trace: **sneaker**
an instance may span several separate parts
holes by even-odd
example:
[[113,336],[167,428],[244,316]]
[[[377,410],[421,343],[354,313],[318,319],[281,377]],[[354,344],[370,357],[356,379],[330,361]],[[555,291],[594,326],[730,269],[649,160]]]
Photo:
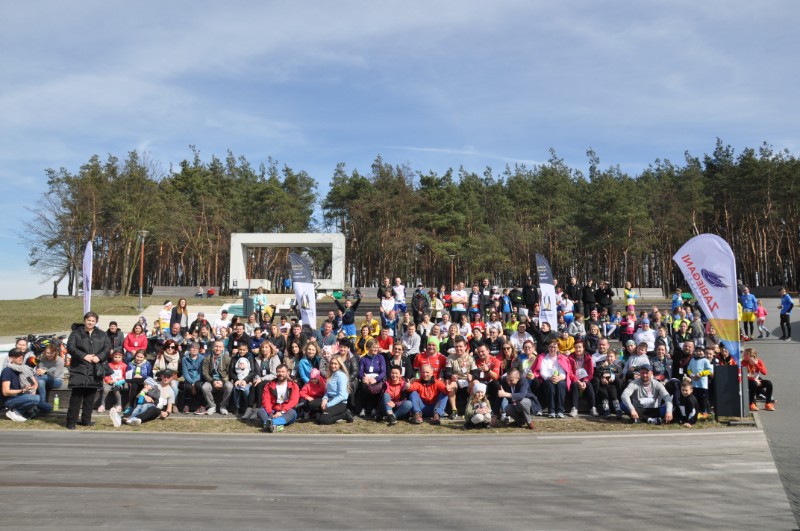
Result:
[[603,411],[603,415],[602,415],[604,419],[608,419],[611,417],[611,413],[610,409],[607,409]]
[[391,427],[392,426],[397,424],[397,420],[396,416],[392,413],[391,412],[388,416],[388,423]]
[[545,411],[543,410],[541,410],[537,412],[534,414],[537,416],[543,416],[545,415]]
[[449,420],[453,420],[453,421],[458,419],[458,415],[457,411],[452,411],[449,415]]
[[633,424],[638,424],[642,422],[642,420],[640,419],[631,419]]
[[791,336],[788,336],[782,339],[785,341],[789,341],[791,340]]
[[10,419],[15,422],[25,422],[29,419],[20,414],[15,410],[8,410],[6,413],[6,417]]
[[98,408],[97,411],[99,413],[104,413],[106,410],[105,406],[101,404]]
[[504,427],[509,427],[512,421],[512,420],[510,417],[503,415],[500,420]]
[[431,420],[431,424],[434,425],[440,425],[441,423],[440,415],[438,413],[434,413],[434,414]]
[[557,419],[558,418],[561,419],[565,418],[565,414],[562,412],[560,412],[556,414]]
[[774,403],[767,403],[765,406],[765,410],[770,411],[775,411],[775,408]]
[[574,418],[575,417],[578,415],[578,410],[576,407],[572,407],[569,413],[569,416]]
[[420,413],[415,413],[412,422],[414,424],[422,424],[423,420],[422,419],[422,414]]
[[263,432],[267,432],[271,431],[270,428],[270,422],[266,422],[262,423],[262,430]]
[[353,423],[354,421],[354,417],[351,411],[350,410],[346,410],[345,413],[345,421],[348,423]]
[[556,418],[556,413],[552,412],[551,411],[548,415],[549,418]]
[[647,421],[648,424],[659,425],[661,425],[662,422],[660,418],[648,418]]
[[211,406],[213,407],[209,407],[206,411],[205,414],[211,416],[209,415],[214,415],[216,412],[216,408],[215,406]]
[[600,416],[596,407],[592,407],[590,411],[591,416],[596,417]]
[[196,415],[205,415],[207,412],[205,407],[204,406],[200,406],[195,412]]
[[623,412],[621,409],[617,409],[615,413],[617,420],[622,420],[623,416]]
[[115,408],[118,413],[121,413],[122,411],[122,407],[120,406],[116,406]]
[[241,418],[245,420],[251,419],[254,414],[254,412],[253,408],[249,407],[245,410],[245,411]]
[[220,414],[223,415],[228,415],[229,413],[227,409],[223,407],[221,408],[220,409]]
[[121,426],[122,422],[121,416],[120,415],[118,411],[117,412],[115,408],[112,408],[109,412],[109,416],[111,420],[114,427],[117,428]]
[[142,424],[142,422],[140,418],[134,417],[128,419],[128,423],[129,425],[138,426]]
[[606,399],[602,401],[602,409],[605,411],[610,409],[610,405],[608,400]]
[[190,410],[189,406],[184,406],[182,412],[184,414],[189,414],[190,412]]
[[771,334],[770,333],[768,330],[766,333],[766,337],[769,338]]
[[708,413],[702,412],[698,414],[698,418],[705,421],[706,420],[708,419],[709,415]]
[[749,408],[750,411],[758,411],[758,407],[757,406],[755,403],[750,403]]
[[129,415],[132,413],[133,409],[134,408],[128,407],[124,409],[123,416]]
[[271,433],[276,433],[280,431],[282,431],[283,426],[279,426],[273,423],[270,423],[270,428],[269,428]]

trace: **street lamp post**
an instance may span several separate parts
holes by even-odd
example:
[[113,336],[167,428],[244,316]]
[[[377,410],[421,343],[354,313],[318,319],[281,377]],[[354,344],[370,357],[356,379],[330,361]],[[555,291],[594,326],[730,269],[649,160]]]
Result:
[[150,231],[144,230],[139,230],[138,234],[140,241],[140,261],[139,294],[139,306],[138,308],[140,312],[143,310],[143,303],[142,299],[143,295],[144,269],[144,242]]
[[454,260],[456,255],[454,254],[450,254],[449,256],[451,260],[451,289],[453,289],[454,285]]

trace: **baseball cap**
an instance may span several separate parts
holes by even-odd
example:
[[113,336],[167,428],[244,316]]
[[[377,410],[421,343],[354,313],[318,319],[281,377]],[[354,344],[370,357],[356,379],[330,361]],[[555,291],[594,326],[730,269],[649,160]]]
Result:
[[644,363],[638,367],[638,371],[645,371],[652,372],[652,366],[648,363]]

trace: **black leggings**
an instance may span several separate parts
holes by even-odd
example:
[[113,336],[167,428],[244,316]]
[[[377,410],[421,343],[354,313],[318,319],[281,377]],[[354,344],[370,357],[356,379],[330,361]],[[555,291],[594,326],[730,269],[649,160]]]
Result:
[[204,404],[202,388],[203,380],[199,380],[193,384],[187,381],[182,382],[181,385],[183,390],[184,406],[186,406],[193,410],[200,404]]
[[598,383],[596,391],[596,402],[602,405],[604,401],[608,401],[609,405],[609,408],[613,407],[613,403],[618,400],[618,396],[617,389],[614,383],[602,384]]
[[[590,408],[594,407],[596,406],[595,395],[595,390],[591,381],[585,382],[586,386],[584,391],[588,403]],[[574,382],[570,390],[572,406],[578,410],[579,406],[580,390],[577,382]]]
[[270,381],[263,380],[257,384],[254,389],[251,389],[248,400],[248,406],[254,409],[259,409],[262,405],[263,390]]
[[136,402],[137,396],[143,389],[144,385],[144,379],[138,378],[135,379],[127,380],[129,388],[129,393],[128,407],[132,408],[136,406]]
[[317,423],[321,425],[328,425],[336,423],[339,420],[346,418],[347,403],[343,401],[322,411],[321,406],[322,399],[317,399],[308,403],[308,406],[312,414],[318,414]]

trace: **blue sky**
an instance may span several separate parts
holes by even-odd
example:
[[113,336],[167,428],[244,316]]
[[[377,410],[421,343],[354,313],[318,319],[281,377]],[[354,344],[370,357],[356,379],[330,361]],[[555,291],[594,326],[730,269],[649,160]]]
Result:
[[778,149],[800,152],[797,54],[800,2],[595,2],[472,1],[444,2],[230,2],[190,1],[129,3],[81,0],[70,2],[0,3],[0,235],[0,298],[24,298],[51,292],[28,268],[19,236],[28,212],[46,186],[44,169],[63,167],[75,172],[92,154],[124,156],[130,149],[142,150],[165,169],[191,155],[188,145],[195,145],[205,158],[231,150],[256,165],[270,156],[319,180],[322,197],[338,161],[365,174],[376,155],[423,172],[460,166],[480,173],[487,165],[501,171],[505,164],[546,162],[551,147],[571,166],[586,170],[586,150],[592,146],[604,166],[615,165],[634,175],[658,158],[682,162],[684,150],[698,156],[711,151],[718,136],[738,150],[768,142]]

